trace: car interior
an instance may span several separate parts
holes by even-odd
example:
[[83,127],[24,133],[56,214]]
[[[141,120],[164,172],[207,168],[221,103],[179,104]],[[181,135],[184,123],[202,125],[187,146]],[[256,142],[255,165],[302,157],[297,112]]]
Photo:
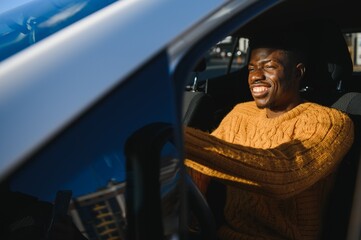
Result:
[[[184,125],[210,132],[217,127],[223,117],[238,103],[253,100],[248,90],[247,75],[247,52],[245,52],[245,63],[240,67],[231,71],[232,62],[237,58],[236,54],[239,49],[239,39],[246,38],[251,41],[254,34],[265,29],[281,27],[291,23],[298,27],[309,39],[309,62],[305,80],[300,89],[301,96],[306,100],[341,110],[349,115],[354,122],[355,130],[355,140],[352,147],[339,167],[335,184],[325,211],[322,239],[344,239],[352,234],[351,226],[360,226],[360,220],[353,217],[353,211],[358,208],[356,204],[360,187],[357,179],[361,173],[359,169],[360,152],[361,96],[361,74],[355,70],[354,64],[355,60],[350,53],[350,49],[345,37],[347,33],[361,31],[361,21],[357,21],[358,16],[353,7],[357,5],[356,1],[346,1],[341,4],[336,1],[324,2],[296,1],[289,1],[273,8],[247,25],[232,33],[231,37],[236,40],[229,52],[228,62],[223,73],[214,77],[208,77],[205,73],[208,68],[205,58],[200,60],[189,80],[184,94],[183,119]],[[222,209],[225,191],[224,186],[213,180],[206,194],[206,198],[218,225],[222,222]],[[202,73],[205,77],[201,78]]]

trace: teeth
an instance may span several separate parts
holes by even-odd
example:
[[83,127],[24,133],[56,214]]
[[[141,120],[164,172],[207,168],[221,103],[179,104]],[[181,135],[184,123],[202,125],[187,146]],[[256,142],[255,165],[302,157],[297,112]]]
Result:
[[267,91],[267,87],[255,87],[252,89],[254,90],[252,91],[257,93]]

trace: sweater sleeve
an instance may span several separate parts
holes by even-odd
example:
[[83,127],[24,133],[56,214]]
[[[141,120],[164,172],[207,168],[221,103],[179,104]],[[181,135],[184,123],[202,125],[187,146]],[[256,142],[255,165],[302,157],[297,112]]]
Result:
[[316,134],[314,139],[296,139],[271,149],[265,149],[246,147],[241,145],[229,143],[207,133],[187,127],[185,129],[185,138],[186,158],[185,165],[193,169],[209,176],[217,178],[239,187],[277,198],[286,198],[297,194],[311,186],[334,171],[339,163],[352,145],[353,139],[353,124],[350,118],[344,114],[337,115],[337,123],[329,123],[328,130]]

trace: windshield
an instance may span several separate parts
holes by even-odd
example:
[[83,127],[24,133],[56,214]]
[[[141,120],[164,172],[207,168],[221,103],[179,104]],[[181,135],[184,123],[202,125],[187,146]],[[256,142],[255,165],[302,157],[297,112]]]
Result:
[[18,0],[14,1],[8,1],[0,7],[0,61],[1,61],[14,54],[58,31],[102,8],[116,1],[117,0]]

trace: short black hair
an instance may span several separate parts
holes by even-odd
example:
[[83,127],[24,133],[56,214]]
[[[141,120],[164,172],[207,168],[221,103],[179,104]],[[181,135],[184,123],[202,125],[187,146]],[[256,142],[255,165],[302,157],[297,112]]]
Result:
[[270,30],[271,29],[260,29],[250,37],[250,50],[258,48],[270,48],[283,50],[291,53],[295,56],[296,60],[302,62],[306,65],[309,54],[310,44],[310,40],[307,33],[300,28],[296,28],[290,25],[289,26],[285,26]]

